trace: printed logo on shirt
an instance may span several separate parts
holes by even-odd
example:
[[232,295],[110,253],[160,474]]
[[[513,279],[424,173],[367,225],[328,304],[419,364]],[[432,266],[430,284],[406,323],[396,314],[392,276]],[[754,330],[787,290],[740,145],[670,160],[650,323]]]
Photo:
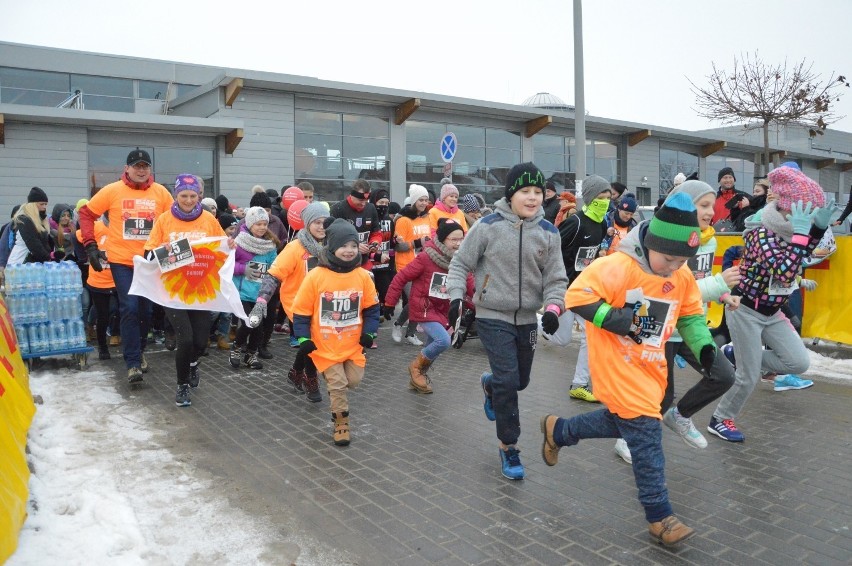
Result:
[[663,294],[667,294],[673,290],[674,289],[674,285],[670,282],[665,282],[662,287],[662,292]]

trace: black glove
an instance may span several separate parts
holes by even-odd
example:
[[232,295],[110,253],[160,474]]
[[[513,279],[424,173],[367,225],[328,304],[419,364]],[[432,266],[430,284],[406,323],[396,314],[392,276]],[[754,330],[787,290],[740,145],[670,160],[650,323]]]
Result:
[[53,260],[58,262],[60,261],[66,257],[66,255],[65,251],[60,249],[57,249],[52,252],[52,258]]
[[702,348],[700,352],[700,356],[699,360],[702,367],[709,374],[714,363],[717,353],[717,348],[712,344],[707,344]]
[[366,348],[370,348],[373,344],[374,340],[373,337],[366,333],[361,335],[359,342],[362,347]]
[[454,329],[458,318],[460,316],[462,301],[461,299],[453,299],[450,303],[448,314],[448,320],[450,328]]
[[546,311],[542,317],[542,328],[546,334],[553,335],[558,330],[559,326],[559,322],[558,317],[554,312],[550,311]]
[[395,312],[395,306],[384,305],[382,308],[382,315],[386,321],[390,321],[393,317]]
[[314,351],[317,350],[317,346],[315,344],[312,340],[309,339],[303,342],[302,342],[299,348],[297,355],[303,356],[303,357],[308,355]]
[[98,272],[100,272],[103,270],[103,266],[101,264],[101,256],[96,243],[90,243],[85,246],[85,249],[91,269],[93,269]]

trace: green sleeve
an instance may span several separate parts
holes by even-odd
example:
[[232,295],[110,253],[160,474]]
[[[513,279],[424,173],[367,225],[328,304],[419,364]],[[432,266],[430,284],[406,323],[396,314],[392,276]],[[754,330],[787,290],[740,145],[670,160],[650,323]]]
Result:
[[689,347],[696,359],[700,359],[700,353],[703,347],[715,344],[708,328],[705,318],[703,314],[697,314],[679,317],[676,324],[677,329],[685,344]]

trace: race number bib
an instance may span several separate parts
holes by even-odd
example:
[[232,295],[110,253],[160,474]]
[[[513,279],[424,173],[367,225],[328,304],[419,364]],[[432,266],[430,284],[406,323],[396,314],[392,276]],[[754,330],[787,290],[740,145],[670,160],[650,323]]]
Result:
[[261,262],[254,261],[250,261],[245,265],[253,270],[256,275],[255,277],[246,277],[252,281],[259,281],[268,270],[269,264]]
[[788,296],[790,295],[799,288],[798,282],[795,280],[789,283],[778,282],[774,277],[770,277],[768,288],[769,295],[778,296]]
[[597,257],[599,246],[591,246],[587,247],[579,247],[575,260],[575,264],[574,267],[575,271],[579,272],[583,270],[591,264],[593,260]]
[[448,290],[446,281],[447,277],[447,273],[434,272],[432,275],[429,288],[429,296],[435,298],[448,300],[449,298]]
[[135,218],[131,217],[124,220],[123,225],[123,239],[128,240],[147,240],[153,228],[153,221],[145,218]]
[[688,260],[687,264],[696,280],[704,279],[711,276],[714,253],[712,252],[706,252],[697,254]]
[[188,239],[184,238],[154,249],[154,254],[158,261],[161,272],[165,273],[187,265],[193,264],[195,261],[194,253],[191,247]]
[[325,292],[320,295],[320,326],[338,329],[359,325],[361,323],[360,316],[360,304],[361,298],[360,293],[354,292]]

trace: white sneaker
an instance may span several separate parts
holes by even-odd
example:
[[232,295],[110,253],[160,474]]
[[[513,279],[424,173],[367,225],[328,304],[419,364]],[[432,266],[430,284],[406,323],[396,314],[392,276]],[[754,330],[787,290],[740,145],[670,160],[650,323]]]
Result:
[[671,407],[663,416],[663,423],[679,435],[687,445],[701,449],[706,448],[707,441],[694,425],[691,418],[683,417],[676,411],[676,407]]
[[616,442],[614,448],[617,455],[625,462],[632,465],[632,457],[628,446],[626,442],[623,438],[619,438]]
[[394,323],[392,329],[392,337],[393,341],[397,343],[401,343],[403,335],[403,330],[402,326],[400,326]]
[[410,344],[418,347],[423,345],[423,342],[415,335],[413,336],[408,336],[406,337],[406,341]]

